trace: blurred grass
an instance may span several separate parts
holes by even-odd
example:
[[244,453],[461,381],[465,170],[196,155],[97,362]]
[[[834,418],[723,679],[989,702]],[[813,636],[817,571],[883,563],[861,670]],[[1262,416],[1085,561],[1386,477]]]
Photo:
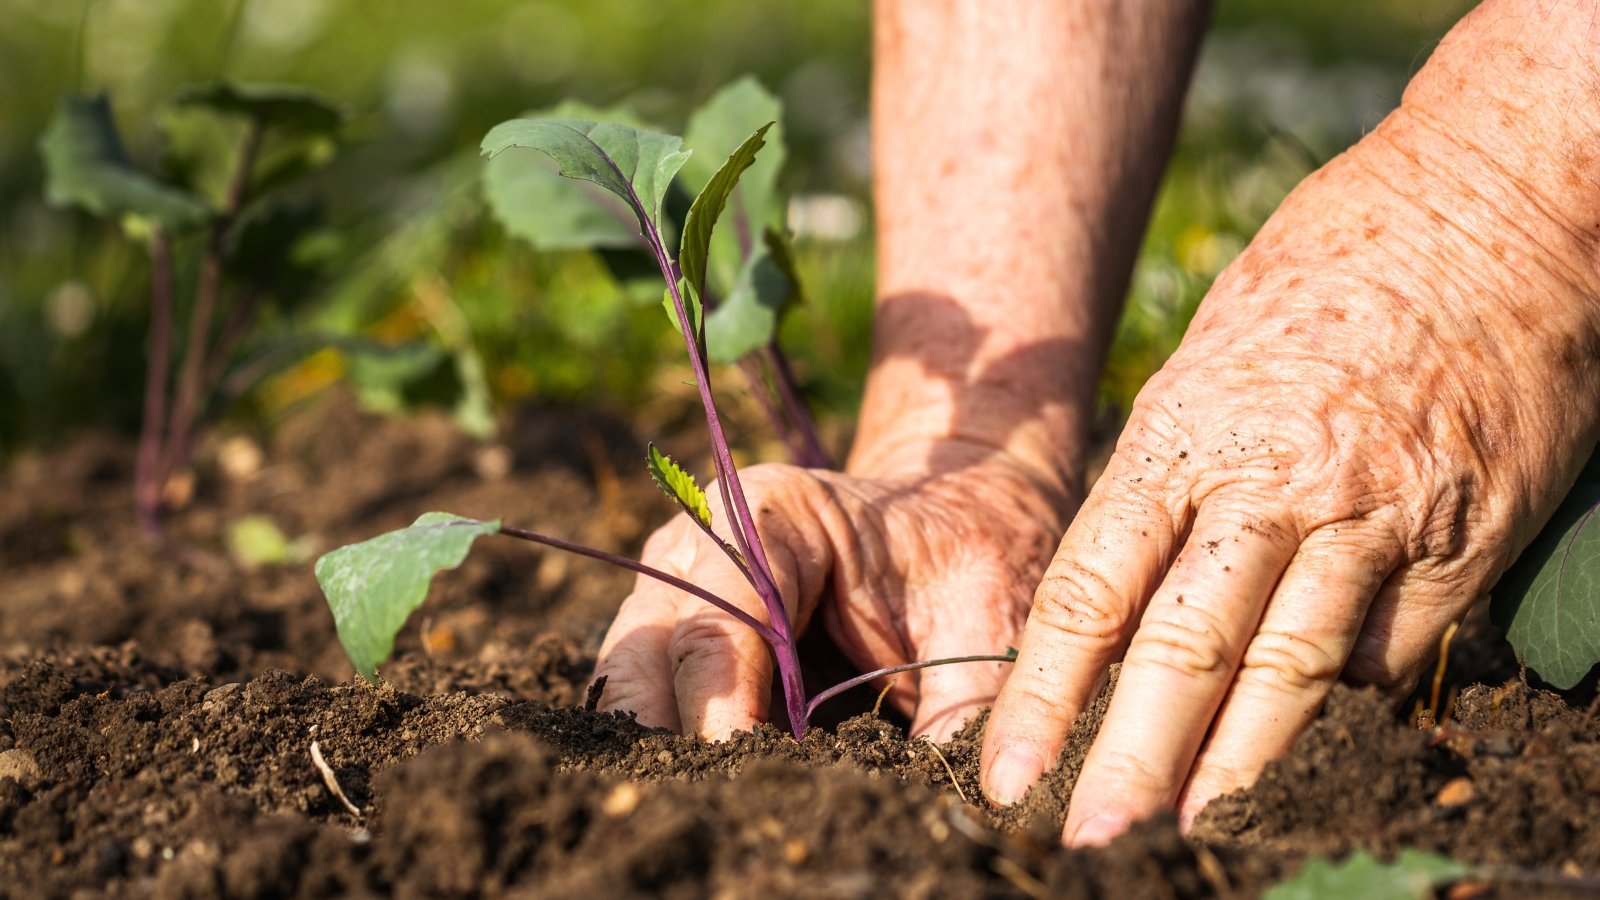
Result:
[[[867,94],[869,5],[858,0],[702,0],[672,4],[624,0],[111,0],[9,0],[0,6],[0,450],[49,441],[82,425],[134,426],[142,377],[147,274],[142,254],[105,225],[43,205],[35,143],[62,92],[109,89],[134,158],[159,167],[168,153],[163,108],[183,85],[217,78],[306,84],[330,95],[352,116],[346,151],[315,180],[331,209],[338,277],[294,315],[267,323],[271,339],[354,329],[393,339],[432,334],[438,324],[418,298],[453,304],[469,325],[497,400],[593,400],[632,410],[644,409],[681,354],[658,312],[659,291],[631,285],[625,259],[538,253],[508,239],[485,217],[476,189],[478,138],[498,120],[569,97],[602,104],[625,102],[647,117],[672,127],[721,83],[750,71],[784,98],[791,155],[786,181],[799,195],[824,195],[826,208],[867,211]],[[1155,211],[1101,391],[1110,411],[1125,411],[1139,387],[1170,353],[1209,284],[1299,178],[1357,138],[1397,102],[1406,77],[1466,6],[1461,0],[1315,0],[1293,4],[1223,0],[1202,56],[1180,141]],[[870,232],[801,239],[798,259],[811,303],[787,323],[784,334],[822,407],[844,420],[853,412],[867,359],[873,269]],[[235,414],[268,415],[338,375],[322,359],[320,374],[256,393]]]

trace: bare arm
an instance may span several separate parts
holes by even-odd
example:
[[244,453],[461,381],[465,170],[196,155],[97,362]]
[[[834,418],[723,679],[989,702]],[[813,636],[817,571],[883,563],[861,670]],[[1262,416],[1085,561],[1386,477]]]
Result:
[[1071,497],[1081,497],[1082,438],[1092,416],[1095,387],[1163,165],[1170,153],[1182,100],[1208,7],[1206,2],[1132,2],[1036,0],[998,4],[957,0],[877,0],[872,132],[879,247],[877,340],[851,472],[894,471],[898,448],[954,438],[980,453],[1002,448]]

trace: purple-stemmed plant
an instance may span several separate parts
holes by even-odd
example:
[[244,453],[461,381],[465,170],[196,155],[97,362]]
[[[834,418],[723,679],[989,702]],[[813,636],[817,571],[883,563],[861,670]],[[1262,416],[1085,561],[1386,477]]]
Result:
[[914,663],[869,672],[807,698],[804,688],[796,637],[739,478],[711,387],[703,301],[712,231],[740,177],[763,146],[770,123],[756,130],[727,158],[691,204],[675,260],[662,235],[660,210],[671,180],[688,157],[679,138],[626,125],[574,119],[520,119],[498,125],[483,141],[483,153],[491,156],[512,148],[537,149],[553,158],[564,176],[591,181],[623,200],[633,215],[666,283],[666,308],[685,342],[707,424],[718,491],[730,519],[731,544],[714,531],[709,502],[693,477],[653,444],[648,447],[646,464],[655,482],[733,562],[760,599],[767,614],[766,622],[703,588],[638,562],[532,531],[441,513],[426,513],[410,527],[330,552],[317,562],[316,573],[332,609],[343,645],[360,673],[369,679],[392,651],[394,637],[414,609],[425,599],[429,582],[436,572],[459,565],[477,536],[498,533],[604,561],[663,582],[707,601],[751,628],[767,642],[775,659],[792,734],[800,740],[816,706],[842,691],[881,677],[927,666],[972,661],[1009,661],[1013,655],[975,656]]

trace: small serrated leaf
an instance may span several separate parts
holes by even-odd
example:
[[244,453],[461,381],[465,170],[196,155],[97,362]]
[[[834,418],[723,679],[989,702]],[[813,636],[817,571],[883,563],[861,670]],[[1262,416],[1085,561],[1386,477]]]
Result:
[[319,559],[314,570],[334,616],[340,640],[357,671],[369,681],[374,679],[376,667],[390,656],[395,638],[409,616],[425,599],[434,574],[460,565],[476,538],[501,531],[500,520],[482,521],[434,511],[419,517],[411,526],[331,551]]
[[1324,859],[1310,859],[1296,875],[1266,891],[1262,900],[1424,900],[1434,895],[1434,889],[1468,875],[1471,871],[1468,866],[1439,855],[1408,849],[1401,851],[1393,862],[1382,862],[1366,851],[1357,851],[1343,861],[1335,863]]
[[652,443],[647,446],[648,469],[657,486],[685,512],[694,518],[708,530],[712,525],[712,516],[705,493],[698,485],[694,477],[677,464],[671,457],[663,453]]
[[1551,685],[1564,690],[1576,686],[1600,660],[1600,482],[1580,481],[1556,510],[1549,522],[1492,590],[1491,615],[1531,670]]
[[210,217],[210,210],[200,199],[187,192],[164,183],[135,167],[128,157],[117,132],[108,98],[104,94],[95,96],[70,95],[63,98],[52,121],[38,143],[46,168],[45,198],[55,206],[76,206],[95,214],[110,217],[138,216],[174,231],[199,225]]

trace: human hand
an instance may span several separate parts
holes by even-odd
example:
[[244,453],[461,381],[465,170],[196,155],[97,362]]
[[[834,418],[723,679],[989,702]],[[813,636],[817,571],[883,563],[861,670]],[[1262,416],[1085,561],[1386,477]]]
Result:
[[1055,758],[1075,717],[1094,698],[1112,661],[1124,659],[1114,697],[1077,782],[1062,835],[1069,844],[1102,844],[1156,809],[1176,805],[1186,826],[1210,798],[1249,784],[1314,717],[1336,679],[1403,687],[1435,652],[1441,632],[1487,590],[1547,517],[1595,444],[1600,347],[1594,220],[1568,214],[1592,206],[1593,171],[1552,194],[1510,172],[1537,173],[1539,166],[1480,150],[1450,118],[1410,104],[1295,191],[1210,292],[1174,357],[1142,391],[1114,456],[1072,524],[1037,594],[1015,669],[994,705],[983,754],[983,789],[995,802],[1014,802]]
[[[917,474],[853,476],[781,465],[754,466],[739,473],[775,576],[798,633],[818,619],[851,662],[865,671],[924,659],[1002,652],[1017,640],[1032,594],[1065,522],[1067,499],[1051,493],[1002,454],[963,444],[933,448],[900,447],[893,456]],[[603,642],[595,675],[607,677],[601,708],[634,711],[641,722],[718,739],[767,719],[773,667],[767,646],[754,631],[703,601],[649,578],[639,579]],[[912,718],[912,731],[942,740],[993,699],[1008,666],[996,662],[934,667],[897,676],[889,697]],[[690,521],[680,517],[657,531],[646,544],[643,562],[707,588],[765,621],[764,607],[738,570]],[[938,459],[937,472],[914,463]],[[719,528],[728,518],[715,507]],[[720,492],[707,489],[714,507]]]

